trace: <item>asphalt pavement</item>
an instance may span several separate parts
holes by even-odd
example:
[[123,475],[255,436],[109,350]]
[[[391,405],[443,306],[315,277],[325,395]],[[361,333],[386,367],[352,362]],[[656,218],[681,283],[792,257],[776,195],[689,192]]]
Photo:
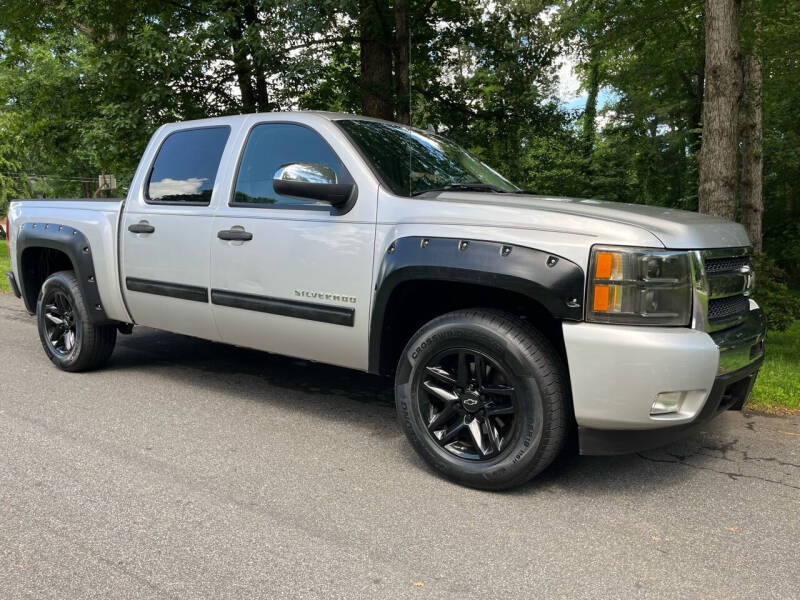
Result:
[[396,423],[390,381],[360,373],[144,329],[122,337],[106,369],[86,374],[61,373],[44,357],[33,320],[14,297],[0,293],[0,598],[387,598],[800,598],[800,419],[727,412],[694,437],[659,450],[623,457],[573,457],[524,487],[500,494],[461,488],[434,475],[410,448]]

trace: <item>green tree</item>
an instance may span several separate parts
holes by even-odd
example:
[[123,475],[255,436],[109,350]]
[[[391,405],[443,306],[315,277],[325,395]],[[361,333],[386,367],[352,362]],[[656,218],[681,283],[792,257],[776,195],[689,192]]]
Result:
[[[568,51],[576,55],[589,99],[582,124],[584,143],[592,146],[592,157],[588,169],[597,178],[591,189],[594,195],[604,198],[625,198],[629,201],[694,209],[697,205],[697,180],[696,157],[700,147],[704,69],[703,4],[698,0],[644,0],[622,3],[605,0],[565,0],[560,3],[558,23]],[[604,114],[605,128],[595,134],[589,127],[596,88],[610,89],[618,99]]]
[[439,19],[434,27],[417,30],[413,48],[422,45],[428,51],[413,54],[412,87],[413,100],[412,121],[421,128],[431,124],[481,157],[521,185],[546,193],[555,191],[555,185],[542,189],[544,181],[555,183],[556,177],[550,177],[538,169],[553,167],[563,171],[568,161],[556,160],[541,153],[548,141],[563,150],[573,147],[567,131],[570,116],[559,109],[556,98],[556,59],[559,53],[559,39],[549,24],[546,1],[512,1],[490,3],[478,2],[438,7],[432,14]]

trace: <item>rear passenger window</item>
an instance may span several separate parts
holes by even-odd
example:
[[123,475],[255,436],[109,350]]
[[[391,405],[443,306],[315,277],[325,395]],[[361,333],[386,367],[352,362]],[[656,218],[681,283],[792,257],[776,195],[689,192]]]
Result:
[[336,174],[338,183],[351,182],[352,178],[328,144],[317,132],[305,126],[288,123],[264,123],[254,127],[249,134],[238,171],[234,195],[230,206],[253,206],[283,208],[313,208],[317,206],[330,210],[330,204],[316,200],[284,196],[276,193],[273,187],[273,176],[280,167],[290,163],[310,163],[331,168]]
[[169,135],[163,142],[154,162],[148,182],[146,196],[147,202],[158,203],[197,204],[207,205],[210,201],[220,161],[231,129],[226,126],[202,128],[178,131]]

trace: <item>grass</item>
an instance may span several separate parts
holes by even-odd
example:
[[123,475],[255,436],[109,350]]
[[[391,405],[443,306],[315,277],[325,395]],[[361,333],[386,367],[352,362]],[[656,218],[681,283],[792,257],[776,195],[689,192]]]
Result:
[[[784,332],[769,332],[767,339],[767,356],[758,378],[747,408],[754,410],[773,413],[800,413],[800,321],[796,321],[790,329]],[[0,242],[0,292],[11,292],[4,274],[11,269],[5,240]]]
[[759,411],[781,414],[792,413],[800,414],[800,321],[796,321],[786,332],[768,332],[766,343],[766,358],[757,380],[747,408]]
[[11,292],[11,290],[6,277],[6,272],[11,270],[10,260],[7,249],[7,241],[3,239],[0,243],[0,292]]

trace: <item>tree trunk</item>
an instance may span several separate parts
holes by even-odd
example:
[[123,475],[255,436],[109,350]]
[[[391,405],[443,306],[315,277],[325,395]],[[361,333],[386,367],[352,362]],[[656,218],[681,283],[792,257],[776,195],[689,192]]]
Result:
[[232,1],[228,3],[227,9],[230,13],[231,21],[226,28],[226,34],[231,39],[232,53],[232,59],[239,89],[241,96],[242,110],[246,113],[257,111],[255,90],[252,81],[252,66],[248,57],[249,48],[244,38],[245,26],[239,6],[237,2]]
[[698,160],[699,172],[699,211],[733,220],[736,214],[737,143],[738,108],[741,91],[741,76],[739,64],[739,16],[740,0],[705,0],[705,31],[705,75],[706,83],[704,95],[702,146]]
[[[247,47],[252,57],[252,68],[255,78],[255,86],[253,90],[255,109],[261,112],[266,111],[270,109],[269,98],[265,73],[262,57],[263,49],[259,47],[254,47],[248,42]],[[242,4],[242,9],[245,23],[247,28],[257,27],[260,23],[256,6],[254,0],[248,0]]]
[[393,35],[386,24],[386,17],[379,2],[368,0],[359,0],[360,13],[359,17],[361,34],[360,40],[362,111],[364,115],[390,120],[394,118],[392,59]]
[[596,130],[597,100],[599,88],[599,63],[592,57],[589,67],[587,97],[582,124],[582,131],[581,135],[584,145],[584,152],[587,157],[591,154],[594,145]]
[[763,204],[762,182],[763,164],[762,78],[762,66],[760,57],[748,55],[744,62],[744,111],[741,134],[742,140],[742,175],[741,182],[742,204],[742,223],[746,228],[755,252],[762,253],[762,228]]
[[410,39],[408,7],[408,0],[395,0],[394,8],[395,20],[395,72],[397,107],[396,119],[399,123],[410,124],[410,77],[409,73],[410,57]]
[[696,74],[698,79],[694,82],[695,92],[692,97],[693,107],[691,111],[691,117],[692,121],[690,126],[694,131],[689,131],[689,147],[692,153],[699,156],[699,152],[701,147],[701,141],[703,117],[703,99],[705,87],[705,79],[704,75],[705,67],[705,58],[700,60]]
[[754,39],[751,52],[744,57],[743,64],[744,79],[741,129],[742,151],[741,195],[742,203],[742,223],[746,228],[755,253],[759,255],[762,251],[762,234],[763,200],[762,185],[763,163],[762,66],[760,43],[761,24],[760,19],[760,11],[755,5],[752,10]]
[[597,100],[599,89],[599,81],[600,77],[598,61],[592,56],[589,68],[587,96],[582,122],[581,135],[583,146],[583,170],[586,184],[585,195],[594,196],[594,168],[592,157],[595,144],[596,131]]

